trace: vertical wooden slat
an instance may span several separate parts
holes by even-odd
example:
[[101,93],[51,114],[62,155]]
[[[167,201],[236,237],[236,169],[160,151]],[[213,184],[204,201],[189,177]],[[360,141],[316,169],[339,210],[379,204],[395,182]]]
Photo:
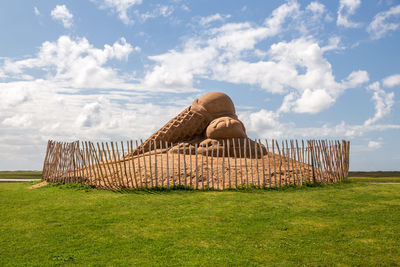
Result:
[[91,153],[93,165],[95,169],[94,171],[96,174],[96,179],[98,179],[98,186],[101,187],[105,188],[107,187],[106,182],[101,170],[100,169],[100,164],[98,160],[96,151],[93,143],[92,142],[88,142],[89,148],[90,148],[89,152]]
[[281,154],[281,151],[279,146],[278,141],[276,141],[276,145],[279,155],[279,186],[283,185],[282,184],[282,162],[283,158]]
[[264,189],[266,187],[266,183],[265,168],[265,164],[264,159],[265,161],[264,150],[262,148],[262,143],[260,139],[259,138],[258,143],[260,151],[260,155],[262,162],[262,181]]
[[339,141],[340,147],[339,145],[340,151],[340,155],[341,171],[341,179],[342,181],[345,177],[345,173],[344,158],[344,140],[340,141],[342,142]]
[[340,150],[341,155],[342,169],[342,179],[345,179],[345,142],[343,139],[341,142],[341,152]]
[[330,171],[328,159],[329,156],[327,151],[326,150],[327,144],[325,140],[319,140],[320,149],[321,157],[321,164],[323,171],[323,181],[324,183],[328,183],[329,179]]
[[71,176],[69,171],[70,169],[70,165],[71,147],[71,143],[67,143],[66,146],[64,162],[65,161],[64,177],[70,182],[71,182],[73,178]]
[[[91,159],[90,154],[88,150],[88,144],[86,140],[84,143],[84,152],[86,156],[87,169],[88,169],[89,176],[89,180],[91,185],[97,186],[97,182],[95,177],[93,172],[92,171],[93,164],[91,163]],[[70,153],[71,151],[73,143],[71,143],[70,147]],[[71,152],[68,158],[72,158],[70,156],[72,156],[72,153]]]
[[70,142],[72,143],[68,143],[67,153],[67,157],[69,157],[65,160],[67,161],[67,166],[66,175],[69,182],[74,181],[72,182],[76,182],[75,176],[72,175],[73,171],[72,172],[73,164],[73,160],[72,160],[74,156],[74,150],[75,142]]
[[235,142],[235,138],[232,138],[233,146],[234,156],[235,172],[235,188],[237,188],[238,184],[238,179],[237,164],[237,151]]
[[247,141],[248,140],[244,139],[244,156],[245,164],[246,180],[246,185],[248,188],[249,184],[248,172],[247,167]]
[[311,165],[311,170],[312,172],[311,176],[313,184],[314,183],[316,182],[314,161],[313,152],[312,142],[311,140],[307,140],[308,163]]
[[146,159],[145,150],[143,145],[143,141],[141,139],[141,144],[142,156],[144,168],[144,180],[145,186],[147,189],[149,185],[148,180],[147,168]]
[[42,171],[42,178],[44,181],[48,181],[48,174],[50,169],[50,165],[52,153],[52,140],[48,140],[48,142],[44,165]]
[[[83,164],[84,176],[82,181],[72,181],[76,183],[78,182],[82,182],[84,184],[89,184],[90,182],[89,177],[90,177],[88,165],[87,160],[87,156],[85,152],[85,144],[86,143],[82,142],[81,156],[83,161]],[[66,157],[70,157],[69,156],[70,152],[69,149],[70,147],[68,143],[67,142]],[[65,171],[67,172],[69,165],[68,167],[68,162],[67,162]],[[64,160],[68,161],[68,159],[67,158]]]
[[54,155],[52,161],[52,165],[50,179],[51,182],[55,182],[58,170],[58,165],[60,154],[61,143],[59,142],[55,142]]
[[52,140],[49,140],[47,143],[47,155],[45,161],[45,167],[43,167],[42,178],[45,181],[49,181],[49,176],[51,169],[51,165],[52,159],[54,155],[54,149],[53,151],[54,145],[54,144]]
[[341,148],[341,144],[339,140],[336,140],[335,143],[335,147],[337,155],[337,165],[338,171],[337,169],[338,174],[338,178],[337,182],[341,181],[342,179],[342,159]]
[[127,188],[126,182],[127,180],[125,176],[124,178],[123,168],[121,160],[120,152],[119,151],[118,144],[119,143],[115,142],[116,156],[116,163],[118,164],[120,171],[119,180],[120,180],[123,187],[123,188]]
[[152,152],[153,148],[152,150],[153,143],[151,140],[149,143],[149,150],[147,154],[148,154],[149,164],[150,177],[149,178],[151,182],[151,187],[154,187],[153,170],[152,172],[153,167],[152,162]]
[[251,174],[251,185],[253,186],[255,184],[254,181],[253,164],[252,152],[252,148],[250,139],[246,140],[248,141],[249,157],[250,166]]
[[211,148],[211,167],[210,172],[211,182],[211,186],[213,190],[215,190],[214,183],[214,168],[213,170],[214,164],[214,145],[212,145]]
[[[99,142],[96,143],[98,149],[98,153],[95,153],[95,149],[93,149],[94,151],[95,159],[98,165],[99,171],[103,181],[104,185],[107,186],[108,184],[108,188],[112,189],[113,188],[113,184],[112,183],[107,175],[107,171],[104,165],[103,155]],[[104,169],[104,174],[103,171],[103,167]],[[102,162],[102,166],[100,165]]]
[[178,156],[177,154],[178,158],[178,179],[179,183],[177,184],[182,185],[181,179],[181,175],[180,162],[180,153],[181,155],[180,151],[181,152],[180,144],[179,142],[177,146],[178,148]]
[[154,165],[155,163],[154,167],[155,171],[154,169],[155,182],[155,186],[158,187],[158,173],[157,156],[157,147],[156,140],[153,140],[154,150]]
[[167,187],[169,190],[170,186],[170,182],[169,167],[169,150],[168,143],[169,142],[165,141],[166,151],[166,159],[167,175],[166,173],[167,181]]
[[164,187],[164,171],[163,166],[164,168],[163,159],[163,153],[164,155],[163,148],[163,144],[161,140],[160,141],[160,159],[161,175],[161,186]]
[[318,143],[315,139],[315,152],[317,152],[313,155],[315,155],[315,159],[316,163],[317,171],[318,182],[322,183],[322,172],[320,162],[320,152],[319,148],[320,148]]
[[186,189],[187,186],[187,177],[186,162],[186,143],[183,143],[183,153],[184,169],[184,185]]
[[[130,140],[128,144],[127,142],[128,149],[130,146],[130,150],[129,153],[132,165],[132,170],[135,183],[135,188],[139,188],[139,186],[137,178],[135,163],[134,159],[135,159],[133,151],[134,151],[133,146],[133,140]],[[138,160],[138,156],[136,159]],[[140,168],[139,166],[138,168]]]
[[92,142],[88,142],[90,156],[92,163],[93,168],[93,172],[95,176],[96,181],[96,186],[100,188],[101,186],[102,188],[101,181],[102,179],[100,175],[94,154],[97,152],[93,151],[93,146]]
[[202,179],[201,184],[202,185],[201,189],[204,190],[204,176],[205,178],[204,173],[204,163],[203,165],[204,161],[203,163],[204,159],[204,155],[202,154],[200,158],[201,160],[200,167],[201,165],[201,181]]
[[112,154],[113,151],[111,151],[109,146],[108,143],[109,142],[106,142],[106,147],[108,149],[104,152],[106,152],[108,156],[107,165],[112,168],[112,173],[110,174],[113,180],[116,187],[119,188],[120,188],[120,186],[118,178],[118,171],[117,173],[115,166],[116,168],[114,161],[113,163]]
[[286,177],[285,175],[286,179],[285,184],[287,185],[291,183],[290,164],[290,156],[289,152],[290,152],[287,139],[286,141],[285,139],[285,145],[286,143],[285,150],[282,146],[282,151],[285,152],[286,156],[286,165],[285,167],[287,168]]
[[286,140],[285,142],[286,144],[288,160],[289,178],[288,184],[292,184],[291,183],[295,184],[295,170],[293,164],[293,157],[291,148],[290,143],[291,145],[291,140]]
[[116,178],[116,173],[112,159],[111,152],[110,148],[109,147],[107,142],[105,142],[106,144],[106,150],[105,152],[108,158],[107,159],[107,164],[110,169],[112,169],[112,172],[110,172],[110,176],[113,180],[115,187],[117,188],[119,187],[118,182]]
[[208,158],[208,143],[206,143],[206,170],[207,186],[207,190],[211,189],[210,188],[209,177],[209,173]]
[[196,172],[196,189],[198,189],[199,183],[198,168],[198,145],[196,142],[195,147],[195,158],[196,170],[195,168]]
[[191,150],[192,146],[190,144],[189,147],[189,161],[190,175],[189,173],[190,177],[190,181],[189,182],[191,190],[193,188],[192,179],[193,175],[192,177],[192,155]]
[[297,163],[297,159],[294,146],[294,141],[292,140],[290,140],[290,150],[292,165],[294,177],[294,183],[295,185],[298,184],[299,177],[298,176],[298,171],[296,161]]
[[[118,175],[119,181],[123,188],[127,188],[126,183],[126,177],[124,177],[123,171],[123,167],[121,161],[118,145],[117,141],[116,143],[115,141],[115,149],[116,153],[114,153],[113,154],[115,158],[116,167],[117,169],[119,165],[119,167],[120,175]],[[114,146],[112,145],[113,152],[114,152]],[[112,142],[111,142],[112,144],[114,143]]]
[[329,183],[333,178],[333,174],[332,171],[333,171],[331,163],[332,157],[331,159],[330,142],[329,140],[321,140],[321,151],[323,160],[322,160],[325,171],[325,175],[324,173],[325,179],[325,183]]
[[[125,176],[125,180],[126,184],[125,184],[127,188],[133,188],[133,180],[131,176],[129,177],[128,178],[128,174],[126,166],[125,152],[123,143],[125,142],[121,141],[121,149],[122,157],[120,158],[120,162],[123,161],[124,172]],[[131,186],[129,186],[129,181],[131,182]]]
[[[240,161],[240,166],[241,182],[242,187],[243,185],[243,166],[242,162],[243,162],[242,158],[244,158],[242,157],[241,142],[242,138],[238,138],[239,155]],[[244,152],[243,155],[244,156]]]
[[223,140],[223,144],[222,157],[222,189],[225,189],[225,169],[224,165],[225,161],[225,148],[226,150],[225,144],[225,140]]
[[[104,160],[102,159],[103,165],[106,171],[108,170],[108,174],[109,173],[107,177],[108,177],[111,182],[113,186],[113,188],[117,188],[118,187],[115,180],[113,176],[114,174],[114,173],[111,168],[110,160],[108,156],[108,152],[109,152],[104,145],[103,141],[102,143],[101,141],[102,147],[102,157],[104,156]],[[107,173],[105,174],[107,175]]]
[[46,154],[42,171],[42,179],[45,181],[49,180],[48,179],[48,174],[50,167],[50,158],[52,154],[52,141],[50,140],[48,140],[46,151]]
[[[98,179],[97,178],[96,173],[96,169],[94,165],[94,161],[91,154],[91,149],[89,146],[89,141],[85,141],[85,152],[87,160],[88,171],[90,176],[89,181],[90,185],[94,186],[95,187],[99,187]],[[69,176],[73,178],[72,171],[72,166],[73,168],[72,159],[73,155],[74,143],[70,143],[69,165]]]
[[317,153],[316,144],[313,139],[312,141],[311,139],[310,143],[311,147],[310,146],[311,154],[311,159],[313,170],[313,181],[314,183],[319,182],[318,169],[318,164],[316,159]]
[[171,150],[172,166],[172,171],[173,185],[175,188],[175,160],[174,151],[173,147],[174,147],[173,143],[171,143]]
[[302,160],[303,162],[302,156],[301,149],[300,149],[298,140],[296,138],[295,142],[295,146],[298,162],[297,160],[298,171],[299,169],[300,181],[300,185],[303,185],[304,177],[302,166]]
[[271,166],[270,153],[268,141],[269,140],[265,139],[266,145],[265,144],[266,150],[266,154],[268,162],[268,172],[269,182],[268,182],[270,189],[272,185]]
[[[67,179],[69,183],[73,182],[75,183],[80,182],[84,184],[87,184],[87,177],[89,176],[87,168],[86,159],[84,151],[84,142],[81,142],[82,146],[81,150],[80,150],[83,163],[83,170],[84,176],[82,180],[80,181],[75,181],[69,180],[66,174],[64,174],[65,179]],[[64,165],[64,169],[63,173],[66,173],[68,168],[68,162],[67,162],[69,151],[69,145],[67,142],[65,147],[64,154],[64,161],[65,161]]]
[[44,159],[44,161],[42,169],[42,179],[45,180],[46,180],[45,175],[47,170],[48,162],[47,164],[49,152],[50,142],[50,140],[48,140],[47,147],[46,146],[46,151]]
[[217,144],[217,157],[216,155],[217,159],[216,168],[217,186],[218,190],[220,189],[220,179],[218,174],[219,162],[219,152],[220,148],[219,145],[219,141]]
[[[62,146],[60,166],[60,175],[61,177],[64,181],[64,183],[74,183],[78,182],[77,180],[73,179],[66,174],[66,170],[68,169],[68,153],[69,155],[68,147],[69,149],[68,143],[64,142],[63,142]],[[82,154],[80,150],[79,151],[79,155],[82,160]],[[83,183],[83,179],[82,179],[78,181]],[[83,166],[82,168],[82,173],[83,171]]]
[[282,153],[281,160],[281,165],[283,166],[284,178],[284,184],[287,185],[287,173],[286,164],[285,151],[284,140],[282,140],[282,142],[280,152]]
[[92,184],[96,186],[97,188],[99,185],[99,179],[97,178],[95,165],[93,155],[92,157],[90,142],[85,142],[86,148],[86,152],[87,154],[90,173],[91,176],[93,181]]
[[340,163],[339,145],[338,141],[337,140],[333,140],[331,141],[332,145],[332,152],[334,156],[334,160],[335,170],[334,168],[335,176],[335,181],[333,182],[337,182],[340,181],[341,176],[340,169],[341,168]]
[[310,152],[308,146],[308,142],[304,140],[302,140],[302,143],[305,167],[307,168],[306,171],[306,178],[308,182],[311,182],[312,180],[312,174],[310,166],[311,166],[310,157]]
[[[64,183],[71,183],[71,181],[67,179],[66,174],[65,176],[66,162],[67,164],[66,160],[67,154],[66,156],[67,150],[67,143],[65,142],[63,142],[62,153],[62,155],[60,163],[60,174],[59,174],[62,179],[63,179]],[[83,155],[81,154],[80,154],[81,156]]]
[[140,187],[143,188],[143,181],[142,174],[142,170],[140,162],[140,158],[141,158],[140,156],[141,152],[140,154],[140,149],[138,144],[138,140],[135,140],[136,148],[135,147],[136,151],[136,152],[138,164],[139,177],[140,183]]
[[272,154],[273,159],[274,175],[274,184],[275,182],[274,186],[277,187],[277,179],[276,164],[275,148],[275,141],[276,140],[272,139],[272,150],[273,156]]
[[317,142],[318,158],[317,158],[319,166],[320,172],[320,182],[324,182],[325,178],[323,170],[322,155],[322,151],[321,144],[318,140]]
[[[255,140],[254,145],[254,156],[255,154],[254,158],[256,163],[256,167],[258,188],[260,188],[261,187],[260,182],[259,170],[258,163],[258,153],[257,144],[257,140]],[[261,150],[260,153],[261,155]]]
[[303,185],[303,181],[304,177],[302,169],[302,160],[300,151],[298,143],[298,142],[297,138],[295,142],[296,147],[297,159],[298,159],[297,164],[299,170],[300,178],[300,185]]
[[231,156],[230,153],[230,144],[229,139],[225,140],[227,141],[227,154],[228,170],[228,178],[229,188],[233,187],[232,186],[231,183],[231,171],[230,156]]

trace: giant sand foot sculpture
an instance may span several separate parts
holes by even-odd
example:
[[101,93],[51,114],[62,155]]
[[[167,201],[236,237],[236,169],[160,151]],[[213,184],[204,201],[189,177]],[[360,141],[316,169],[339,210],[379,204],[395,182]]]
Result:
[[178,115],[167,123],[160,129],[148,138],[138,149],[141,151],[149,151],[155,148],[160,148],[160,143],[177,144],[172,149],[179,153],[183,153],[183,147],[186,147],[185,151],[190,147],[198,146],[198,152],[204,155],[212,153],[222,155],[222,148],[225,147],[225,155],[233,156],[235,154],[240,157],[246,156],[253,157],[260,157],[266,151],[264,146],[260,146],[247,137],[246,131],[243,123],[238,119],[233,102],[229,96],[221,92],[210,92],[193,101],[192,105],[186,108]]

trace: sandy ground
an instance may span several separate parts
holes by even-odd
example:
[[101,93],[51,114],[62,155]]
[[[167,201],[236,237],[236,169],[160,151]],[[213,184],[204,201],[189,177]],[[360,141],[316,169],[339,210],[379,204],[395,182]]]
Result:
[[32,185],[27,188],[32,189],[44,186],[48,184],[46,181],[43,181],[37,184]]

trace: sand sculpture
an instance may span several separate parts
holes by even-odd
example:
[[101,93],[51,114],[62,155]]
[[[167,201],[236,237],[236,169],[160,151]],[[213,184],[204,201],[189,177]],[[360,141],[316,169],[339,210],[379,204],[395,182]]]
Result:
[[[255,143],[247,137],[246,130],[243,123],[238,119],[233,102],[229,96],[221,92],[212,92],[204,95],[199,98],[194,100],[192,104],[167,123],[160,129],[148,138],[138,149],[142,150],[149,151],[155,148],[159,148],[166,142],[176,144],[172,149],[177,152],[182,153],[192,147],[198,146],[198,152],[202,154],[217,154],[221,155],[224,151],[226,155],[233,156],[234,153],[240,157],[246,156],[255,157],[253,156],[261,157],[261,151],[254,151]],[[265,147],[261,146],[263,153],[265,153]],[[224,144],[225,151],[221,150]]]
[[[215,92],[203,95],[166,124],[134,150],[133,141],[119,144],[116,142],[104,143],[80,142],[69,143],[49,141],[43,169],[43,176],[45,181],[67,183],[78,182],[108,189],[135,188],[182,185],[198,189],[222,189],[241,186],[274,187],[291,184],[303,184],[303,182],[336,182],[348,177],[349,157],[349,141],[315,140],[301,141],[300,146],[297,141],[290,140],[282,141],[280,145],[273,139],[268,150],[264,145],[248,138],[243,123],[238,119],[233,102],[225,93]],[[263,143],[268,147],[268,142]]]

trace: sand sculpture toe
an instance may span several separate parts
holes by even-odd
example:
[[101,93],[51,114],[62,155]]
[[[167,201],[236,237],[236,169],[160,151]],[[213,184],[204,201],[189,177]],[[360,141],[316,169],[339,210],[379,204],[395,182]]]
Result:
[[[178,115],[165,124],[164,126],[148,138],[138,149],[147,151],[164,146],[165,142],[176,144],[181,143],[171,148],[182,154],[183,150],[182,146],[188,147],[197,145],[199,148],[199,153],[206,154],[217,153],[217,149],[221,149],[224,144],[226,155],[232,155],[236,152],[237,156],[248,156],[261,155],[260,151],[256,153],[255,149],[250,149],[255,147],[255,143],[247,137],[244,125],[237,117],[234,105],[230,97],[222,92],[210,92],[193,101],[192,105],[186,108]],[[220,156],[223,151],[219,151]]]

